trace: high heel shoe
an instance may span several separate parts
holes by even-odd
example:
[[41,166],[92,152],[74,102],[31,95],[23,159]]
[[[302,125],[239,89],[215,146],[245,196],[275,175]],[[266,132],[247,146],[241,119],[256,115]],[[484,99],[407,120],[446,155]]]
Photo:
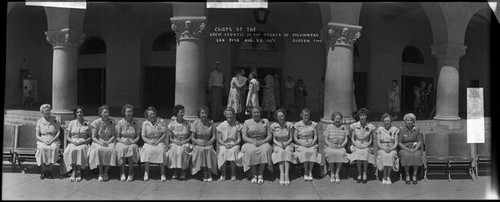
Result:
[[257,184],[257,176],[254,176],[251,181],[251,183],[255,184],[256,182]]
[[144,181],[148,181],[149,179],[148,173],[146,171],[144,174]]
[[263,181],[263,177],[264,176],[260,175],[259,174],[257,183],[259,184],[263,184],[264,180]]
[[410,179],[410,178],[411,177],[407,176],[405,182],[408,186],[411,182]]
[[414,180],[411,182],[415,185],[418,184],[417,179],[416,175],[415,177],[414,175],[413,178]]
[[166,176],[165,175],[161,175],[161,181],[164,182],[166,181]]
[[361,183],[362,182],[361,175],[359,175],[357,179],[357,183]]

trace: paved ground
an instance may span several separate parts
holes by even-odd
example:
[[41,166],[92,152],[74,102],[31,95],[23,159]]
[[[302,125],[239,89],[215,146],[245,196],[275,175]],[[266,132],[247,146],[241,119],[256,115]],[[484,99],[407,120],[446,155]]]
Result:
[[[80,182],[72,182],[65,176],[56,175],[54,179],[40,180],[35,166],[29,166],[25,174],[20,173],[19,169],[13,170],[8,163],[4,162],[2,176],[2,200],[114,200],[118,199],[135,200],[195,199],[339,199],[480,199],[491,198],[490,183],[490,176],[480,176],[478,180],[474,181],[464,177],[450,181],[446,179],[430,179],[426,182],[420,181],[418,185],[407,185],[399,179],[390,186],[382,185],[380,181],[371,180],[366,184],[357,184],[353,179],[346,179],[337,184],[330,183],[328,177],[321,179],[316,179],[312,182],[305,182],[299,178],[294,179],[289,187],[280,186],[277,179],[269,179],[262,185],[252,184],[248,179],[240,179],[234,182],[228,181],[216,181],[209,183],[204,183],[197,177],[192,177],[186,181],[168,180],[162,183],[159,179],[159,169],[152,167],[151,181],[146,182],[142,181],[142,173],[137,167],[135,180],[131,182],[122,182],[118,180],[117,169],[113,170],[112,179],[107,182],[98,182],[96,173],[91,173]],[[498,195],[492,197],[499,199]]]

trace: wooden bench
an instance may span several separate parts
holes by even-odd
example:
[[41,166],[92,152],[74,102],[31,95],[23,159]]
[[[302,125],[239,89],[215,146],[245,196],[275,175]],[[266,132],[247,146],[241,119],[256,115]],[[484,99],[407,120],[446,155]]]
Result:
[[8,123],[4,122],[3,137],[3,159],[8,161],[11,162],[13,168],[15,168],[16,161],[14,153],[14,148],[16,143],[16,139],[18,135],[18,133],[19,125],[17,124]]

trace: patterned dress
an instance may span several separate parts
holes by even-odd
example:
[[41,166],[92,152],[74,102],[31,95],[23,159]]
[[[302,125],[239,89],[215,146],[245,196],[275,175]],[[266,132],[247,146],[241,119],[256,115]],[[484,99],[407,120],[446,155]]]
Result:
[[[75,146],[75,144],[68,142],[68,143],[64,151],[63,158],[65,167],[65,173],[72,170],[71,164],[79,165],[83,169],[87,168],[88,163],[89,147],[88,143]],[[69,122],[68,126],[66,130],[69,135],[69,138],[73,141],[78,142],[82,142],[87,140],[91,136],[91,132],[90,123],[85,120],[82,125],[77,119]]]
[[[270,144],[267,142],[257,147],[255,144],[250,143],[246,143],[243,145],[241,150],[243,154],[242,159],[243,168],[245,172],[253,165],[268,164],[268,168],[272,171],[271,148]],[[243,126],[243,130],[247,130],[247,137],[251,139],[260,140],[264,140],[267,135],[267,128],[269,127],[269,123],[267,119],[261,119],[258,123],[253,119],[249,119],[244,122]]]
[[[275,165],[277,163],[286,161],[295,163],[294,159],[294,144],[292,143],[286,146],[284,149],[275,143],[273,148],[273,152],[271,155],[272,161]],[[274,123],[270,125],[270,129],[272,134],[273,135],[275,140],[281,143],[285,143],[286,142],[291,138],[293,139],[292,135],[293,125],[291,122],[286,122],[283,127],[278,123]]]
[[[90,154],[89,163],[90,169],[95,169],[98,165],[111,166],[116,166],[117,160],[117,156],[115,148],[115,142],[110,143],[106,146],[103,146],[95,142],[90,146]],[[112,137],[116,136],[116,130],[115,132],[116,126],[115,121],[108,119],[108,121],[103,121],[102,118],[98,118],[98,119],[92,122],[91,127],[97,131],[97,137],[99,140],[108,141]]]
[[236,110],[236,113],[241,113],[243,109],[241,102],[241,92],[240,88],[242,88],[245,84],[245,82],[240,83],[237,77],[233,77],[230,84],[230,89],[228,99],[228,103],[227,107],[231,107]]
[[140,149],[140,161],[145,162],[163,164],[167,164],[167,157],[166,153],[168,149],[167,145],[165,144],[166,134],[166,129],[165,124],[163,119],[157,118],[154,124],[148,120],[145,120],[142,125],[142,134],[149,139],[156,140],[160,139],[163,134],[165,134],[163,141],[160,141],[157,145],[153,145],[145,142],[143,146]]
[[[192,146],[189,142],[179,146],[171,141],[170,146],[171,149],[167,152],[168,160],[168,164],[169,168],[173,168],[186,169],[189,167],[191,155]],[[167,128],[172,136],[174,140],[181,141],[185,141],[190,135],[190,127],[189,123],[185,120],[178,122],[176,118],[168,124]]]
[[[128,139],[129,142],[134,142],[132,141],[137,138],[135,137],[140,136],[141,131],[140,124],[136,119],[132,119],[130,123],[124,119],[122,119],[116,124],[117,139],[120,135],[122,141],[126,141]],[[116,146],[117,155],[118,161],[118,165],[123,165],[121,164],[125,162],[123,158],[127,158],[131,157],[132,161],[136,164],[139,160],[139,147],[135,144],[126,145],[123,143],[117,141]]]
[[[419,129],[414,126],[413,128],[409,129],[405,126],[401,129],[401,130],[400,134],[398,138],[398,142],[403,144],[410,149],[415,148],[416,148],[417,143],[420,142],[421,147],[423,143],[423,139],[422,134]],[[422,165],[423,161],[422,151],[420,149],[418,150],[413,153],[409,153],[408,151],[401,149],[399,152],[402,167],[403,166],[418,166]]]
[[[372,137],[372,133],[376,128],[373,124],[369,123],[363,127],[362,127],[360,122],[359,121],[350,125],[351,135],[355,136],[354,137],[354,141],[358,144],[360,144],[364,146],[369,146],[371,145],[367,145],[369,141]],[[356,147],[353,143],[350,147],[351,151],[351,154],[348,154],[348,158],[352,164],[353,162],[357,160],[361,160],[368,161],[368,163],[374,164],[375,161],[373,153],[373,148],[369,147],[361,149]]]
[[249,106],[256,107],[260,106],[259,103],[258,93],[260,88],[259,82],[254,78],[250,80],[249,87],[249,91],[247,97],[246,106]]
[[[313,146],[307,147],[297,144],[295,150],[294,156],[296,156],[296,157],[300,163],[309,162],[321,163],[322,155],[319,153],[318,148],[318,142],[314,142]],[[310,124],[306,124],[302,121],[301,121],[294,123],[294,129],[297,134],[299,141],[310,141],[313,139],[314,131],[317,125],[317,123],[313,121],[310,121]]]
[[[398,158],[396,149],[392,150],[388,153],[383,150],[382,148],[378,148],[377,154],[377,166],[379,170],[382,170],[384,166],[388,166],[392,167],[394,171],[398,171],[399,169],[399,160]],[[395,144],[398,144],[397,139],[398,133],[400,132],[398,128],[393,126],[392,125],[388,131],[384,126],[380,126],[376,131],[376,135],[379,142],[380,140],[380,145],[383,146],[387,147],[391,147]]]
[[[193,175],[200,171],[201,167],[205,167],[214,174],[218,174],[217,161],[217,155],[212,145],[206,146],[195,145],[193,149],[192,155],[191,160],[192,158],[192,164],[193,166],[191,172]],[[198,119],[193,122],[191,126],[191,132],[194,133],[194,139],[196,139],[205,143],[210,141],[214,134],[213,125],[215,124],[211,121],[209,121],[208,126],[204,125],[202,121]]]
[[276,111],[276,102],[274,90],[274,79],[271,75],[267,75],[265,78],[265,82],[266,84],[264,88],[263,101],[263,111]]
[[[240,123],[236,122],[232,127],[226,120],[216,127],[218,133],[221,137],[222,142],[227,143],[235,143],[241,135],[241,131],[243,127]],[[240,146],[236,145],[230,148],[229,149],[222,145],[218,145],[218,153],[217,157],[219,170],[223,166],[226,161],[235,161],[237,166],[241,166],[241,158],[237,157],[240,151]]]
[[[326,137],[328,141],[336,145],[337,146],[341,146],[347,137],[348,139],[349,132],[348,128],[344,125],[342,125],[339,127],[333,124],[329,124],[331,125],[328,125],[324,132],[324,136]],[[331,147],[326,144],[325,145],[324,152],[326,159],[327,163],[345,163],[349,162],[348,158],[347,157],[347,153],[344,147],[340,148],[335,148]]]
[[[43,164],[52,164],[56,163],[59,157],[58,152],[61,143],[59,139],[52,142],[52,144],[48,145],[37,140],[36,145],[37,143],[37,149],[35,155],[36,161],[38,166],[41,166]],[[43,117],[38,120],[36,126],[36,130],[40,131],[41,139],[46,140],[53,140],[59,131],[60,129],[60,125],[54,116],[50,116],[48,120]]]

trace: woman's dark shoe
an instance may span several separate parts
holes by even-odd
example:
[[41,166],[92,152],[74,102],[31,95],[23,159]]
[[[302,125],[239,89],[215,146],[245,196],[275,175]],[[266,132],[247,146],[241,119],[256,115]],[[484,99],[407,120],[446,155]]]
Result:
[[48,171],[47,174],[48,172],[47,177],[49,179],[53,179],[52,172],[53,171]]
[[414,180],[413,183],[415,185],[418,183],[417,180]]
[[367,182],[367,180],[365,178],[363,181],[362,179],[362,184],[366,184]]
[[41,178],[42,180],[46,178],[46,174],[45,171],[42,171],[40,176],[40,180]]
[[411,184],[411,181],[409,176],[407,176],[405,182],[407,185]]
[[357,183],[361,183],[362,181],[361,176],[358,176],[357,181]]

